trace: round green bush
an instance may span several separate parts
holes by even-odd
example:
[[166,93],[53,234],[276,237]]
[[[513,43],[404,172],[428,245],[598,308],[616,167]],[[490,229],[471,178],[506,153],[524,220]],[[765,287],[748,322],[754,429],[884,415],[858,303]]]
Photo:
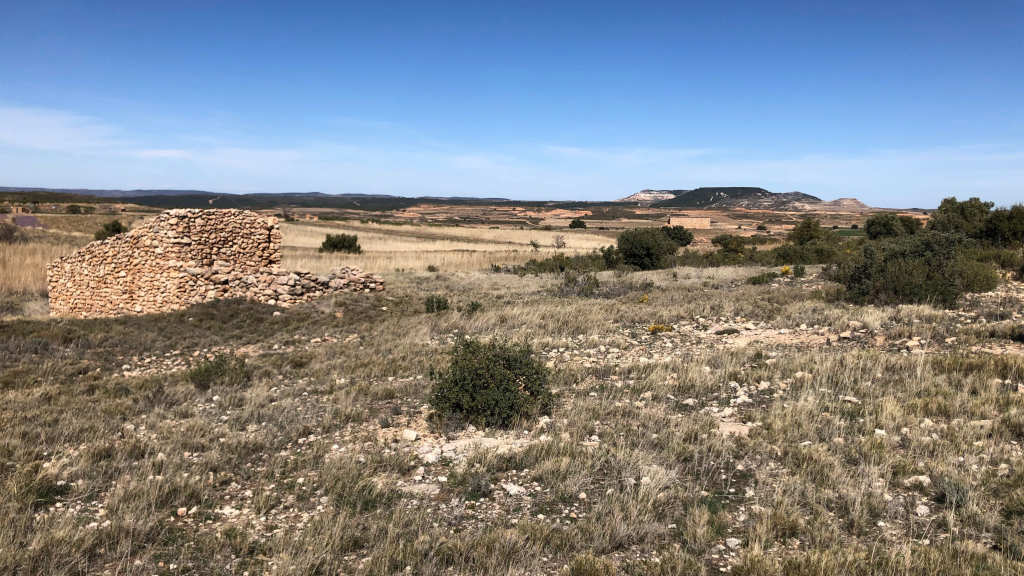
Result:
[[658,228],[639,228],[624,231],[617,237],[618,250],[625,264],[643,270],[649,270],[663,268],[669,265],[669,258],[677,252],[678,245],[662,230]]
[[471,423],[481,426],[509,427],[521,419],[550,413],[554,398],[548,387],[549,371],[536,357],[528,344],[502,341],[483,342],[470,338],[459,339],[449,354],[450,362],[444,370],[430,373],[434,383],[429,403],[441,418],[457,423]]

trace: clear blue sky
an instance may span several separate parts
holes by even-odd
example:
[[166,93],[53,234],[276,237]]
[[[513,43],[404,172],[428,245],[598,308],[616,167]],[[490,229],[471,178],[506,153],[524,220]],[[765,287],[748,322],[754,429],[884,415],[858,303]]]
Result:
[[1024,200],[1024,2],[850,2],[846,8],[815,2],[769,3],[512,3],[494,8],[468,3],[59,2],[1,0],[0,42],[0,186],[195,188],[223,191],[303,191],[504,196],[535,199],[614,199],[645,188],[745,185],[807,192],[827,199],[851,195],[878,206],[934,206],[943,195],[979,195],[1003,204]]

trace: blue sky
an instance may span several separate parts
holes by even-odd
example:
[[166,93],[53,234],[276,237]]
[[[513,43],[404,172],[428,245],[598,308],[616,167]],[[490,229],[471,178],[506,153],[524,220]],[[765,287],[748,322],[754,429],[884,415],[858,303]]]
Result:
[[1024,2],[851,2],[848,7],[814,3],[724,3],[526,2],[486,8],[479,3],[48,2],[0,2],[0,185],[127,188],[194,188],[232,192],[307,191],[609,200],[646,188],[746,185],[781,191],[799,190],[828,199],[852,195],[877,206],[935,206],[944,195],[978,195],[1005,205],[1024,198]]

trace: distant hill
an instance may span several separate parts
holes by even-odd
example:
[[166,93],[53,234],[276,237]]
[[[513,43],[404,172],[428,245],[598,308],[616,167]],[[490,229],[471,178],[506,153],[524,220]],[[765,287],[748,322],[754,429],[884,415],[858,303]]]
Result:
[[684,208],[691,209],[738,208],[780,210],[798,210],[822,203],[820,198],[799,192],[775,193],[759,187],[702,187],[690,190],[644,190],[639,193],[623,198],[621,202],[634,202],[660,208]]

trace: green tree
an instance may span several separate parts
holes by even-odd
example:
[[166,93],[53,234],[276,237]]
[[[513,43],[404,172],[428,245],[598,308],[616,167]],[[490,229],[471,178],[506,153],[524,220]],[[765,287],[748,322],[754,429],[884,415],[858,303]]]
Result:
[[358,242],[358,235],[340,234],[336,235],[328,234],[322,244],[319,250],[321,252],[341,252],[358,254],[362,252],[361,247]]
[[887,237],[896,237],[915,234],[921,227],[920,221],[911,216],[900,216],[893,213],[878,213],[869,217],[865,224],[865,230],[868,238],[872,240]]
[[980,234],[983,239],[995,245],[1006,247],[1024,244],[1024,204],[1017,204],[1008,209],[1002,208],[992,211],[986,221]]
[[978,237],[982,230],[994,204],[990,202],[983,202],[978,197],[973,197],[965,201],[959,201],[954,197],[950,197],[943,200],[937,210],[933,212],[928,224],[928,229],[936,232],[957,233],[972,237]]
[[663,226],[661,229],[678,247],[685,247],[692,243],[694,236],[692,232],[682,226]]
[[805,218],[789,232],[788,239],[795,244],[800,245],[804,245],[814,241],[834,241],[838,238],[832,231],[822,228],[819,221],[813,218]]
[[569,229],[586,229],[587,225],[585,221],[581,218],[577,217],[572,220],[569,225]]
[[625,264],[644,270],[658,269],[668,266],[670,257],[677,251],[678,245],[672,240],[659,228],[639,228],[621,232],[617,238],[618,250]]

